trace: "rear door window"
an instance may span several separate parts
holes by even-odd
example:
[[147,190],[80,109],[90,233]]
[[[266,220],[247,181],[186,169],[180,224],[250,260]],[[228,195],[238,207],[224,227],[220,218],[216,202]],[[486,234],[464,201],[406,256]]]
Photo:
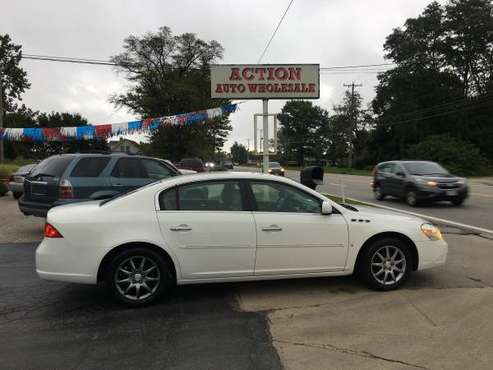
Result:
[[98,177],[105,168],[110,161],[110,157],[91,157],[89,158],[84,158],[80,159],[72,171],[71,177]]
[[172,210],[176,210],[178,209],[177,202],[177,190],[178,189],[174,188],[173,189],[167,190],[161,193],[159,197],[160,210],[165,210],[169,211]]
[[69,164],[74,158],[73,156],[53,156],[44,160],[37,165],[33,170],[30,175],[30,177],[44,176],[55,177],[61,177]]
[[127,178],[148,178],[138,158],[123,158],[119,159],[112,171],[111,175],[114,177]]
[[148,178],[152,179],[157,180],[170,177],[176,174],[168,167],[166,165],[155,160],[147,159],[142,159],[141,161],[146,173]]
[[235,181],[215,181],[213,182],[201,182],[180,186],[178,192],[178,202],[180,210],[199,211],[242,211],[242,194],[239,182]]

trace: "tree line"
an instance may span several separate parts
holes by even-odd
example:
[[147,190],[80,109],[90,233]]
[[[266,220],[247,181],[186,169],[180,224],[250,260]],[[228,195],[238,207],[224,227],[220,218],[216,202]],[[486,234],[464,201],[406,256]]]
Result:
[[[384,56],[394,66],[379,74],[374,99],[366,105],[358,93],[347,91],[340,102],[329,111],[302,99],[286,102],[280,114],[278,160],[303,165],[310,162],[361,168],[370,167],[381,161],[395,159],[426,159],[439,161],[459,174],[482,174],[491,171],[493,160],[493,6],[489,0],[451,0],[444,5],[432,1],[417,17],[407,20],[388,35],[383,45]],[[122,107],[142,118],[161,116],[205,109],[229,102],[210,98],[210,65],[222,59],[224,50],[219,42],[202,40],[193,33],[173,34],[170,28],[162,27],[157,31],[138,36],[131,35],[123,41],[123,52],[111,58],[118,73],[122,73],[130,83],[127,90],[116,94],[109,99],[117,107]],[[1,98],[6,108],[4,115],[5,127],[16,127],[38,125],[42,127],[79,125],[88,122],[81,115],[55,112],[47,113],[34,112],[27,107],[19,105],[24,91],[30,88],[26,73],[18,65],[22,57],[21,48],[6,35],[0,37],[0,63],[4,93]],[[189,127],[160,128],[143,148],[146,154],[174,160],[190,155],[212,160],[220,152],[232,128],[228,117],[221,117],[205,124]],[[81,145],[96,146],[107,143],[10,144],[10,156],[81,149]],[[248,154],[237,142],[231,152],[243,162]]]
[[385,58],[392,62],[394,66],[388,70],[379,74],[375,97],[367,107],[363,107],[360,94],[346,91],[342,102],[334,107],[331,113],[306,101],[289,101],[283,108],[279,117],[282,124],[279,132],[280,144],[280,159],[302,165],[308,161],[321,162],[342,166],[370,167],[381,161],[396,159],[423,159],[440,161],[458,174],[473,175],[492,173],[493,153],[493,6],[489,0],[453,0],[444,5],[432,1],[418,17],[407,19],[403,26],[393,30],[384,43]]

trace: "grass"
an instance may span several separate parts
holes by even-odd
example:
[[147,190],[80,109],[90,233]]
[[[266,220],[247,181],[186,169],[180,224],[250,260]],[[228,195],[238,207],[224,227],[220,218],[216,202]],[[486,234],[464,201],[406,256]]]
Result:
[[[363,176],[371,176],[372,172],[372,169],[361,169],[342,167],[328,166],[324,166],[324,173],[339,174],[343,174]],[[298,171],[305,167],[299,166],[282,166],[288,170],[296,170]],[[241,166],[253,167],[258,168],[258,166],[254,165],[249,165],[245,164]]]
[[[330,195],[326,193],[321,193],[325,196],[329,198],[337,203],[341,204],[343,200],[342,201],[342,197],[341,197]],[[346,204],[359,205],[364,206],[368,206],[365,203],[357,201],[349,200],[346,197],[345,202]]]

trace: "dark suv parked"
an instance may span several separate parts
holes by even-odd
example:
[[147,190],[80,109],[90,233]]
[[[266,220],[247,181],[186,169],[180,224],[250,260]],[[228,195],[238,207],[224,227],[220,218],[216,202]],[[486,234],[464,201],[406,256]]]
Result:
[[415,206],[422,201],[450,201],[455,205],[461,205],[468,196],[468,188],[466,179],[455,176],[451,174],[441,166],[435,162],[423,161],[392,161],[378,164],[373,171],[373,177],[372,188],[376,199],[381,200],[388,195],[404,199],[408,205]]
[[52,156],[40,162],[24,180],[24,194],[19,200],[19,208],[26,215],[45,217],[49,209],[58,205],[92,199],[102,199],[126,192],[163,178],[179,175],[180,171],[166,161],[142,156],[132,156],[120,153],[116,154],[65,154]]

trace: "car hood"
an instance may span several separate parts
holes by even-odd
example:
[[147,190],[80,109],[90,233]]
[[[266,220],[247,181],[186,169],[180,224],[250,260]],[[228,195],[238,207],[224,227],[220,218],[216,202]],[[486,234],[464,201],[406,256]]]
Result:
[[366,206],[362,206],[358,205],[354,206],[359,212],[351,212],[351,218],[387,218],[391,217],[393,223],[401,221],[410,221],[414,222],[425,223],[425,220],[416,216],[406,214],[395,211],[385,209],[376,207]]
[[456,176],[452,175],[412,175],[417,179],[421,179],[425,181],[433,181],[441,183],[454,183],[460,180],[460,178]]

